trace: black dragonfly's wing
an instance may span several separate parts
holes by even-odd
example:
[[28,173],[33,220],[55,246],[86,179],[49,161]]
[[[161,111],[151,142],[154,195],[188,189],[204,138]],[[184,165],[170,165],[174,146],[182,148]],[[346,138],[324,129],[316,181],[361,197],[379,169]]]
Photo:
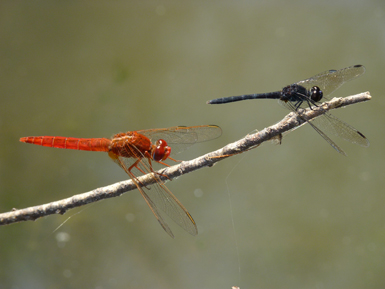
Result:
[[302,81],[297,82],[297,84],[303,86],[307,89],[309,89],[314,86],[318,86],[323,92],[323,96],[327,99],[327,96],[334,92],[334,91],[340,87],[345,83],[361,75],[365,72],[365,67],[361,65],[356,65],[338,70],[329,70],[321,73]]
[[344,151],[333,141],[331,139],[332,135],[340,137],[345,140],[358,145],[365,147],[369,147],[369,142],[367,138],[360,132],[356,129],[350,125],[342,121],[329,113],[326,113],[308,122],[328,143],[339,152],[344,155],[346,155]]

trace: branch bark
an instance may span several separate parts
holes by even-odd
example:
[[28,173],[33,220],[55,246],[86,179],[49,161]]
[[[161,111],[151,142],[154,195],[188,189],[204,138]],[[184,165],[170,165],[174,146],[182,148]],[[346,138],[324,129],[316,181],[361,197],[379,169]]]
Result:
[[[220,149],[189,161],[184,161],[177,165],[159,170],[160,178],[164,181],[170,180],[185,174],[207,166],[210,167],[216,163],[230,156],[242,153],[257,147],[264,142],[275,138],[280,139],[283,133],[288,132],[304,124],[308,121],[332,109],[338,108],[353,104],[370,100],[371,98],[369,91],[359,94],[342,98],[335,98],[311,110],[307,108],[300,116],[292,111],[279,122],[273,125],[253,134],[247,135],[243,138]],[[68,210],[105,199],[119,196],[126,192],[136,189],[136,185],[131,180],[127,180],[91,191],[81,194],[75,195],[69,198],[37,206],[21,209],[13,209],[12,211],[0,214],[0,225],[4,225],[22,221],[35,220],[39,218],[53,214],[65,214]],[[155,179],[151,177],[152,173],[138,177],[141,184],[148,186],[154,183]]]

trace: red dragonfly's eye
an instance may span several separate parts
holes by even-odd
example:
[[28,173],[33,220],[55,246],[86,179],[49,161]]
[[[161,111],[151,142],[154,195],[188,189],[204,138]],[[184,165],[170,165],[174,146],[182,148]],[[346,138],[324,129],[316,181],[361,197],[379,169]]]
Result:
[[153,151],[152,158],[156,161],[162,161],[166,160],[169,156],[171,152],[171,148],[168,146],[166,141],[162,139],[158,139],[156,143],[155,148]]

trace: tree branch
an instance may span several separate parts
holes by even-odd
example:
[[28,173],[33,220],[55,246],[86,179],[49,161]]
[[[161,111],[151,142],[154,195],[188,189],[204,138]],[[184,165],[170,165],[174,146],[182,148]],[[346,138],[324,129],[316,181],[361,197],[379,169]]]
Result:
[[[308,121],[332,109],[370,100],[371,98],[369,91],[355,95],[343,98],[335,98],[311,110],[307,109],[299,116],[298,114],[291,112],[279,122],[258,132],[248,135],[243,138],[220,149],[197,158],[190,161],[184,161],[177,165],[159,170],[160,178],[164,181],[170,180],[185,174],[207,166],[211,167],[217,162],[233,155],[239,154],[254,148],[266,141],[276,138],[280,140],[283,133],[287,132],[304,124]],[[22,221],[35,220],[41,217],[53,214],[63,214],[70,209],[74,208],[105,199],[119,196],[126,192],[136,189],[136,185],[130,180],[129,180],[93,190],[89,192],[72,196],[72,197],[42,205],[21,209],[13,209],[12,211],[0,214],[0,225],[4,225]],[[151,173],[137,178],[140,183],[146,186],[152,185],[155,181]]]

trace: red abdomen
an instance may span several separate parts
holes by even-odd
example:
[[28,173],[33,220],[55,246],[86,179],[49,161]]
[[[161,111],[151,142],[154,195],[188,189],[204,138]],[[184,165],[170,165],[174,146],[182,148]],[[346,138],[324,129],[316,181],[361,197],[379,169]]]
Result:
[[22,142],[49,147],[68,149],[84,150],[89,151],[101,151],[108,152],[111,141],[110,139],[102,138],[73,138],[69,137],[47,136],[39,136],[37,137],[26,137],[20,138],[21,143]]

